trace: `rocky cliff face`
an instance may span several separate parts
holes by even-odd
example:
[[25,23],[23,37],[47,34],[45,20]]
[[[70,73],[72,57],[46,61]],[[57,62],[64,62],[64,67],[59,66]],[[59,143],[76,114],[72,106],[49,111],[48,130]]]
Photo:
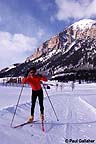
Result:
[[44,54],[46,55],[46,53],[50,53],[49,52],[54,50],[61,49],[64,51],[66,51],[70,45],[74,42],[78,40],[82,40],[88,38],[92,39],[96,38],[96,22],[92,20],[82,20],[72,25],[66,29],[62,32],[61,32],[57,35],[53,37],[49,40],[48,40],[42,44],[39,48],[36,49],[35,53],[30,56],[26,59],[27,62],[38,58]]
[[40,47],[36,49],[35,53],[30,56],[26,59],[26,62],[33,60],[37,58],[38,58],[44,54],[45,54],[53,50],[54,48],[57,49],[57,45],[59,44],[59,36],[54,36],[54,37],[47,41],[43,43]]

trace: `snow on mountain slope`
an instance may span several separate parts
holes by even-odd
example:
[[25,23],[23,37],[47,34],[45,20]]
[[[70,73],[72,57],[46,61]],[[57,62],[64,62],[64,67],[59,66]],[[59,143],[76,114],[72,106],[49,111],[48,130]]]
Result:
[[[95,94],[96,94],[96,90],[95,89],[96,85],[94,84],[80,84],[82,85],[77,84],[76,83],[75,88],[72,92],[71,86],[71,83],[57,83],[60,85],[57,87],[51,87],[51,90],[47,90],[55,109],[57,114],[59,118],[59,120],[57,123],[54,113],[50,104],[47,97],[46,96],[44,100],[45,110],[45,132],[42,132],[41,127],[39,115],[39,107],[38,102],[37,100],[35,111],[35,120],[39,120],[36,123],[27,125],[21,128],[14,129],[10,127],[10,125],[15,107],[16,106],[8,106],[8,102],[5,109],[5,104],[0,110],[0,141],[2,141],[2,144],[35,144],[33,143],[38,144],[40,143],[45,144],[66,144],[65,139],[88,139],[95,140],[94,144],[96,144],[96,133],[95,135],[96,127],[96,103],[94,106],[84,100],[85,95],[86,96],[88,101],[90,96],[94,101],[96,101]],[[30,102],[26,102],[22,103],[22,100],[17,110],[16,116],[14,121],[14,125],[21,123],[27,120],[27,119],[30,114]],[[29,88],[25,88],[27,93],[29,92]],[[16,89],[14,89],[14,94],[16,91]],[[1,97],[3,100],[5,96]],[[0,89],[1,91],[1,86]],[[22,96],[24,99],[23,95]]]
[[73,26],[73,30],[74,29],[80,28],[82,30],[89,28],[90,29],[95,22],[96,24],[95,20],[88,19],[85,19],[81,20],[77,22],[76,22],[71,26]]

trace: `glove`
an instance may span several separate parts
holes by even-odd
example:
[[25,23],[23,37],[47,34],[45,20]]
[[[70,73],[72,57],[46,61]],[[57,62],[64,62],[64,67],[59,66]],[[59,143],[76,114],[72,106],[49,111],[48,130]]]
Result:
[[51,86],[47,85],[47,89],[50,89],[50,87]]
[[38,73],[38,75],[37,73],[38,77],[42,77],[42,75]]
[[24,75],[24,77],[27,77],[29,73],[29,71],[27,70]]

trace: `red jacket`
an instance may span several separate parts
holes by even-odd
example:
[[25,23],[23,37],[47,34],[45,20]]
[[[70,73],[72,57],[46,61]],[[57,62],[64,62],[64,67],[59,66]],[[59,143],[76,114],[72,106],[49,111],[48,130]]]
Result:
[[29,76],[22,79],[22,83],[24,84],[27,83],[31,86],[32,90],[36,90],[34,91],[39,90],[42,88],[41,85],[41,81],[45,81],[49,80],[45,77],[44,76],[40,77],[36,75],[34,76]]

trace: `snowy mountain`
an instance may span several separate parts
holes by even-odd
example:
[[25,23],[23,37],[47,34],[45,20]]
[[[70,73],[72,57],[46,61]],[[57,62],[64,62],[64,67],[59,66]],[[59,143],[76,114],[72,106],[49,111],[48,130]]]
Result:
[[52,78],[56,78],[58,76],[64,76],[66,72],[70,73],[75,71],[75,73],[82,70],[86,70],[87,71],[96,69],[96,21],[88,19],[83,19],[85,20],[80,20],[80,21],[73,24],[67,28],[62,32],[58,33],[57,35],[46,41],[38,48],[36,50],[31,56],[27,57],[26,61],[18,66],[12,70],[12,69],[6,72],[5,73],[1,71],[0,73],[0,77],[11,75],[14,76],[22,75],[26,69],[28,69],[30,66],[35,65],[38,69],[40,71],[47,72],[45,73],[50,73],[52,76]]

